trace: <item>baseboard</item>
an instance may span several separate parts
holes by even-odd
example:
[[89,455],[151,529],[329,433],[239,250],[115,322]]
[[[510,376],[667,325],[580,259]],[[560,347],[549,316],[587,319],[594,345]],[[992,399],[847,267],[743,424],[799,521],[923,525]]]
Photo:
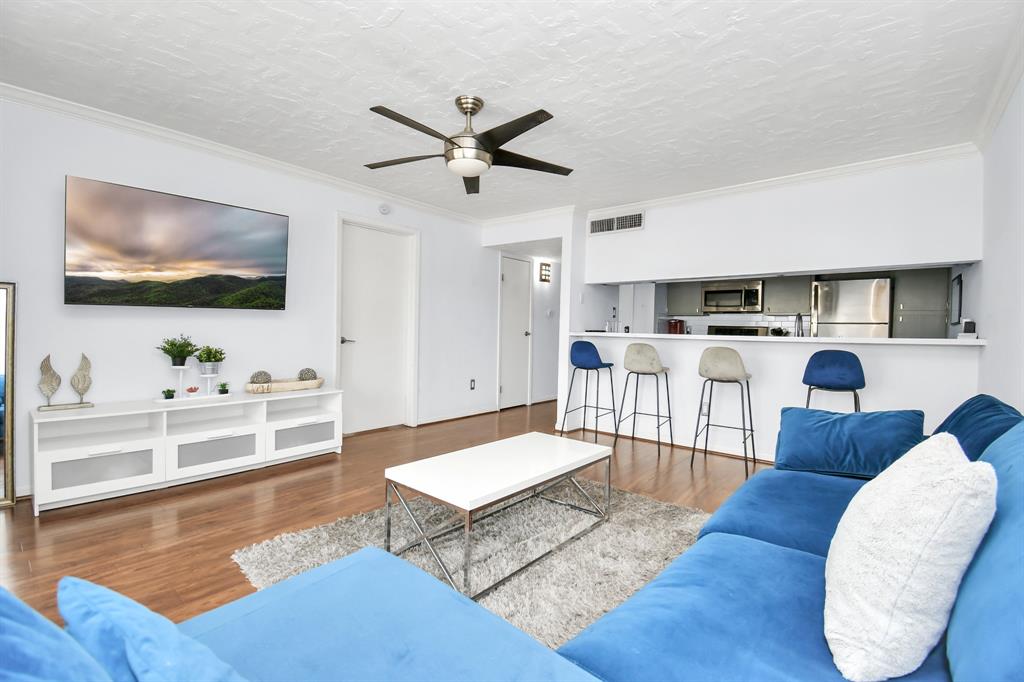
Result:
[[[744,459],[742,455],[708,450],[708,455],[713,455],[742,461]],[[657,440],[653,439],[639,437],[633,438],[631,436],[619,435],[619,439],[628,439],[653,444],[657,444]],[[688,452],[692,450],[691,446],[682,445],[677,443],[671,446],[662,440],[662,446],[683,449]],[[753,460],[759,464],[774,466],[775,461],[756,458]],[[567,435],[585,431],[581,427],[565,431]],[[604,435],[615,438],[615,433],[602,430],[598,430],[598,433]],[[699,447],[697,451],[703,454],[703,449]],[[586,429],[587,432],[593,433],[593,429]],[[557,424],[554,431],[558,432]]]

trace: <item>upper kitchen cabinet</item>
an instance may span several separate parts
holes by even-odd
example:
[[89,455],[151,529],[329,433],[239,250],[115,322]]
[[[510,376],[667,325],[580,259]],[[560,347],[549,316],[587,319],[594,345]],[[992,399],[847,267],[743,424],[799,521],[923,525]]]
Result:
[[763,310],[765,314],[780,315],[804,314],[809,316],[811,309],[811,276],[794,276],[792,277],[778,277],[764,280],[764,303]]
[[904,311],[917,311],[946,312],[948,308],[950,268],[930,268],[926,269],[897,271],[892,274],[894,292],[893,299],[894,314]]
[[701,292],[701,282],[674,282],[667,285],[668,314],[673,316],[694,315],[702,315]]

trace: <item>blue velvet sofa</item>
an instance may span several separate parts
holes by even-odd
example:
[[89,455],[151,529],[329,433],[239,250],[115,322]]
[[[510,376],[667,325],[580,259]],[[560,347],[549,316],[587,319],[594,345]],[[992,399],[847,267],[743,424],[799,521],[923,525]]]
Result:
[[[758,473],[732,496],[705,525],[697,543],[636,594],[562,647],[558,652],[597,677],[610,682],[630,680],[686,680],[696,682],[747,680],[842,680],[823,634],[825,557],[843,511],[866,479],[776,468]],[[995,468],[999,485],[996,516],[961,585],[946,635],[919,669],[902,680],[963,680],[967,682],[992,682],[1024,679],[1024,419],[1019,412],[989,396],[980,395],[959,406],[936,430],[954,433],[970,458],[987,461]]]

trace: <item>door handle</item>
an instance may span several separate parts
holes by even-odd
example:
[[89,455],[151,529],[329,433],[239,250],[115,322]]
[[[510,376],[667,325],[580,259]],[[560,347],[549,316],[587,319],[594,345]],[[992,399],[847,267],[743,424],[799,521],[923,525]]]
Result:
[[357,340],[346,338],[345,336],[341,336],[339,342],[340,344],[353,343],[357,342],[355,341]]
[[531,332],[529,331],[524,331],[524,336],[528,337],[531,336]]

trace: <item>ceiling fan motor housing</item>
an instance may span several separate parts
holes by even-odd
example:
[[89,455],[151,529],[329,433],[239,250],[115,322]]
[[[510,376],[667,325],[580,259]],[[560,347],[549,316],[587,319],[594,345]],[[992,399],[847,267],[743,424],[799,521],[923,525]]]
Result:
[[458,133],[451,135],[444,143],[444,158],[450,169],[454,172],[464,177],[476,177],[487,171],[491,167],[493,160],[491,152],[482,145],[476,138],[472,126],[471,117],[483,108],[484,102],[480,97],[463,95],[455,98],[455,106],[466,115],[466,124],[464,129]]

